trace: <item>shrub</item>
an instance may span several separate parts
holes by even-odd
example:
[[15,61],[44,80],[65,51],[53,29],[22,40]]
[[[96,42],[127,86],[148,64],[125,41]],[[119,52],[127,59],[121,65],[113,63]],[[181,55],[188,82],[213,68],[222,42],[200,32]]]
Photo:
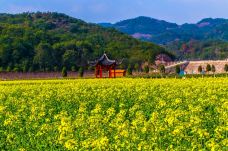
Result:
[[181,70],[179,65],[178,64],[175,68],[176,75],[177,74],[179,74]]
[[211,65],[207,64],[206,68],[206,72],[210,72],[211,70]]
[[132,75],[132,68],[130,64],[127,69],[127,75]]
[[58,70],[58,66],[55,66],[54,69],[55,72],[59,71]]
[[71,69],[72,72],[75,72],[76,71],[76,67],[74,66],[72,66]]
[[211,70],[214,74],[216,71],[216,69],[214,65],[212,65]]
[[224,68],[224,71],[227,72],[228,72],[228,64],[226,64]]
[[144,71],[145,73],[149,73],[149,66],[145,66],[144,69]]
[[11,70],[11,66],[8,66],[6,70],[8,72],[12,71]]
[[135,71],[138,72],[139,70],[139,64],[137,62],[134,66]]
[[79,77],[83,77],[84,73],[84,69],[85,68],[81,67],[79,69]]
[[202,66],[199,66],[198,68],[198,72],[201,73],[202,73],[203,69],[202,70]]
[[162,65],[159,65],[158,69],[161,74],[164,74],[165,72],[165,66],[161,64]]
[[62,72],[62,77],[67,77],[67,71],[66,67],[63,67]]

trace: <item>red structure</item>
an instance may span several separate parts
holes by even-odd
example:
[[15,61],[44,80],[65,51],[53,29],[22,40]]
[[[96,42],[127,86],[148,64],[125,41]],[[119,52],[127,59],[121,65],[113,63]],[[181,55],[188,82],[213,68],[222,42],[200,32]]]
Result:
[[110,60],[105,53],[99,58],[99,59],[91,63],[92,66],[95,66],[95,74],[96,78],[101,78],[103,77],[102,73],[103,75],[103,71],[108,71],[109,77],[110,78],[116,78],[116,67],[118,64],[119,63],[115,60]]

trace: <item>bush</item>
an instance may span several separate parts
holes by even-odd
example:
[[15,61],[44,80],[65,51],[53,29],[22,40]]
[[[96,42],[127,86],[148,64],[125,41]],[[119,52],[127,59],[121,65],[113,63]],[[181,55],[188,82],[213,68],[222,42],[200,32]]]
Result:
[[180,72],[181,70],[179,65],[178,64],[175,68],[175,70],[176,74],[180,74]]
[[9,65],[6,70],[8,72],[12,71],[11,70],[11,67]]
[[127,69],[127,75],[132,75],[132,68],[130,64]]
[[139,70],[139,64],[137,62],[134,67],[135,71],[138,72]]
[[201,73],[202,73],[203,69],[202,70],[202,66],[199,66],[198,68],[198,72]]
[[76,71],[76,67],[74,66],[72,66],[71,69],[72,72],[75,72]]
[[62,72],[62,77],[67,77],[67,71],[66,67],[63,67]]
[[145,66],[144,69],[144,71],[145,73],[149,73],[149,66]]
[[21,70],[17,67],[16,67],[12,70],[15,72],[19,72]]
[[163,65],[159,65],[158,69],[161,74],[164,74],[165,72],[165,66]]
[[224,71],[227,72],[228,72],[228,64],[226,64],[224,68]]
[[79,77],[83,77],[84,73],[84,71],[83,67],[80,67],[79,70]]
[[55,66],[54,69],[55,72],[59,71],[58,70],[58,66]]
[[34,70],[33,66],[29,67],[29,71],[28,69],[29,72],[33,72]]
[[211,65],[207,64],[206,69],[207,72],[210,72],[211,70]]
[[214,74],[216,71],[216,69],[214,65],[212,65],[211,70]]
[[94,70],[94,67],[93,66],[89,66],[88,69],[90,71]]

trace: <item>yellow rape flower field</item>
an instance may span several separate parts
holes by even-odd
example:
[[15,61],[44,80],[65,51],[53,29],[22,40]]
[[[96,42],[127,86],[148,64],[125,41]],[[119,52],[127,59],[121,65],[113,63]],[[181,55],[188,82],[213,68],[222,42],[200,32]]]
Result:
[[68,80],[6,81],[0,82],[0,149],[3,150],[159,150],[212,150],[216,151],[223,150],[228,150],[228,78],[222,78],[177,79],[127,79],[90,79]]

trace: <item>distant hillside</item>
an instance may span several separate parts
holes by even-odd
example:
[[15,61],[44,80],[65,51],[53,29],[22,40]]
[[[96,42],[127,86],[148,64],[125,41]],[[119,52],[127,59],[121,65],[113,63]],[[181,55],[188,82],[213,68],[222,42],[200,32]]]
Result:
[[76,69],[80,66],[86,66],[88,60],[93,60],[101,56],[105,51],[111,58],[120,59],[125,58],[124,66],[129,64],[140,63],[147,61],[153,62],[156,55],[160,53],[167,53],[165,49],[151,43],[139,41],[114,29],[107,29],[94,24],[89,24],[81,20],[76,19],[63,14],[55,13],[26,13],[14,15],[6,14],[0,14],[0,70],[15,71],[37,71],[60,70],[64,65],[70,70],[76,68]]
[[[215,58],[213,59],[228,57],[228,47],[227,43],[228,39],[228,19],[214,19],[210,18],[204,19],[199,22],[195,24],[189,24],[177,25],[177,24],[159,20],[147,17],[137,17],[137,18],[125,20],[111,25],[105,27],[111,27],[128,34],[136,38],[141,40],[153,42],[158,44],[165,45],[171,51],[176,51],[177,55],[181,56],[185,58],[191,58],[196,59],[194,58],[199,57],[202,59]],[[191,44],[193,43],[198,45],[196,49],[192,48]],[[198,52],[196,53],[190,50],[193,49]],[[183,55],[181,51],[188,52]],[[183,47],[187,44],[188,48]],[[189,55],[188,51],[192,52]],[[216,43],[217,40],[220,43]],[[215,50],[215,45],[217,46]],[[208,43],[210,46],[209,48]]]

